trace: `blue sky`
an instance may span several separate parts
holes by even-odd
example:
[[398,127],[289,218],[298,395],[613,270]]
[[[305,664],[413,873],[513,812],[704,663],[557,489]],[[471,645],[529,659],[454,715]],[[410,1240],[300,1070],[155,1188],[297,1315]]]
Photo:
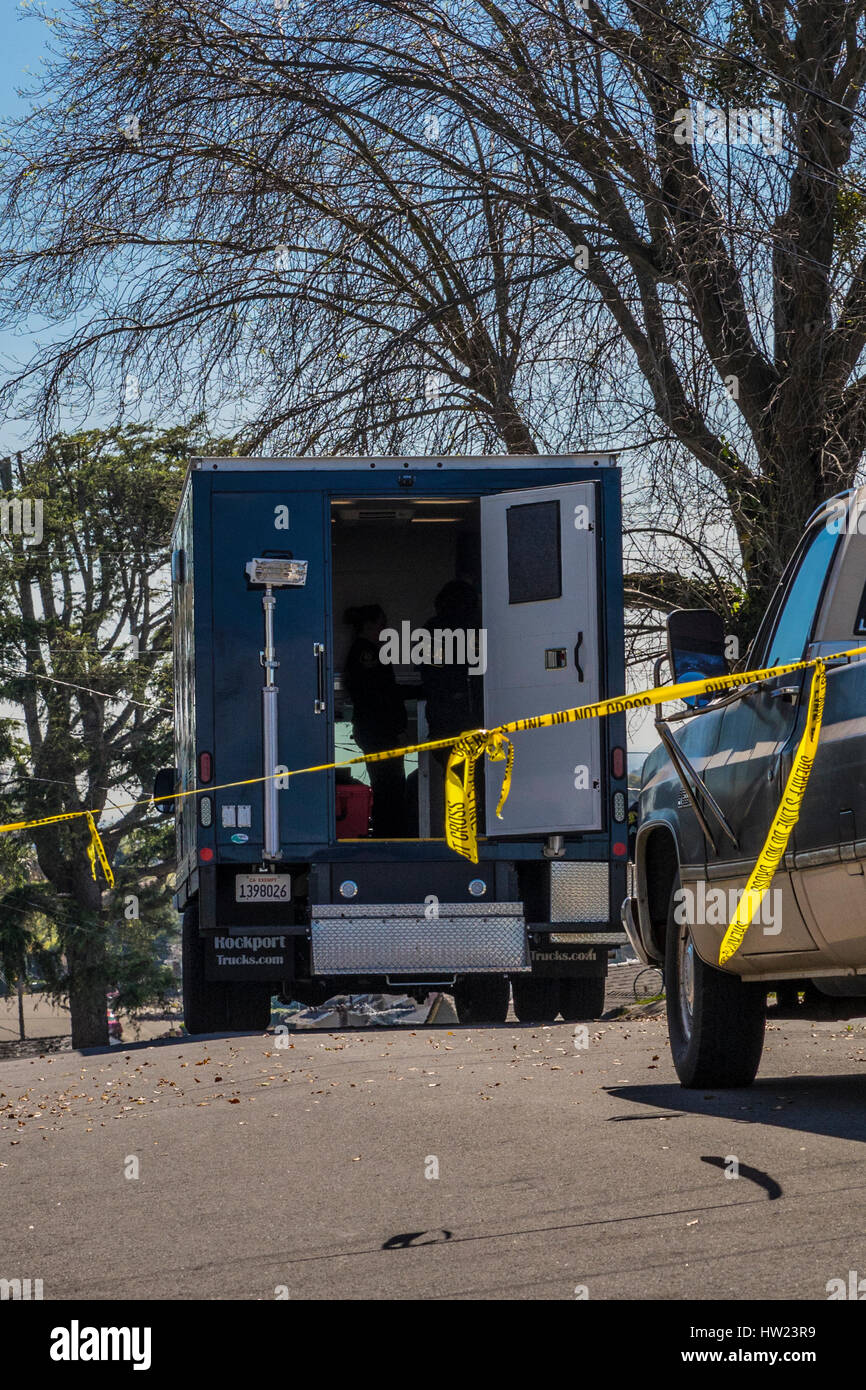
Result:
[[[30,97],[19,93],[33,88],[44,71],[49,42],[55,49],[63,34],[63,16],[80,9],[80,0],[11,0],[6,0],[6,8],[0,34],[0,125],[26,113],[30,105]],[[0,330],[0,377],[6,377],[32,357],[38,336],[43,345],[50,340],[51,325],[40,319],[35,304],[33,315],[13,329]],[[115,394],[97,393],[96,405],[85,419],[78,410],[64,410],[52,427],[70,430],[108,426],[117,423],[123,384],[119,382]],[[0,458],[28,445],[32,432],[28,420],[8,416],[0,420]],[[158,406],[144,391],[139,400],[124,411],[125,419],[141,422],[160,414]],[[214,415],[215,425],[230,428],[237,422]],[[46,24],[45,18],[60,19],[53,25]]]
[[[8,7],[2,29],[2,43],[0,47],[0,76],[3,94],[3,114],[8,115],[22,109],[22,104],[15,95],[16,88],[26,84],[27,76],[24,70],[29,66],[34,72],[39,70],[39,60],[49,27],[36,18],[32,6],[7,1]],[[46,13],[62,13],[62,4],[54,3]]]
[[[19,116],[28,109],[29,100],[18,95],[19,89],[32,85],[32,80],[43,68],[42,58],[51,29],[38,16],[33,5],[26,0],[6,0],[6,8],[0,36],[0,122]],[[5,365],[11,357],[19,361],[26,359],[32,350],[33,339],[27,331],[0,332],[0,359]],[[25,443],[26,422],[6,419],[0,434],[0,454],[6,454]],[[42,6],[42,13],[49,15],[61,15],[66,5],[56,1]]]

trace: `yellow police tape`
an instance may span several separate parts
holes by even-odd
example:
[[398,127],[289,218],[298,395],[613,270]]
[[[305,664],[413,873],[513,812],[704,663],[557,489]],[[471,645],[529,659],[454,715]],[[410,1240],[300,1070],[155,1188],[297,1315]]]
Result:
[[747,930],[769,887],[777,867],[785,851],[790,834],[798,819],[804,791],[813,767],[822,722],[826,690],[826,663],[819,659],[814,666],[805,728],[793,760],[782,798],[736,911],[721,943],[719,955],[720,966],[729,960],[739,948]]
[[[496,814],[499,819],[510,790],[515,751],[508,735],[590,719],[763,682],[797,671],[813,670],[806,725],[796,752],[782,798],[734,916],[721,943],[719,961],[722,965],[737,952],[780,862],[797,819],[817,749],[825,701],[827,665],[866,653],[865,646],[822,657],[756,670],[654,688],[639,693],[509,722],[492,729],[476,729],[452,738],[440,739],[272,775],[240,780],[117,805],[111,809],[126,810],[155,800],[175,800],[278,779],[400,757],[417,752],[451,748],[446,770],[446,842],[452,850],[477,864],[477,810],[474,783],[476,763],[485,752],[491,760],[506,762]],[[109,887],[114,887],[114,879],[92,810],[83,810],[0,826],[0,833],[21,831],[86,817],[90,834],[87,852],[95,880],[97,857]]]
[[[94,813],[89,810],[81,810],[20,822],[7,824],[0,826],[0,833],[25,830],[85,818],[90,832],[90,839],[86,849],[91,866],[92,877],[96,879],[96,860],[98,859],[109,887],[114,887],[115,882],[113,873],[97,828]],[[149,804],[146,800],[127,804],[117,809],[124,809],[136,805]]]

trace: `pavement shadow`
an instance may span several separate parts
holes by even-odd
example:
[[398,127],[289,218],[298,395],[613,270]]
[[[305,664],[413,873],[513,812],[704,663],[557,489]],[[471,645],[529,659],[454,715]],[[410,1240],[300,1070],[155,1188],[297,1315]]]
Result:
[[269,1033],[261,1030],[241,1030],[231,1031],[225,1030],[220,1032],[145,1039],[77,1049],[68,1049],[51,1055],[56,1056],[77,1056],[118,1055],[154,1048],[181,1047],[216,1041],[247,1037],[268,1039]]
[[866,1142],[866,1071],[855,1074],[764,1079],[759,1078],[751,1087],[726,1090],[689,1090],[674,1084],[628,1085],[607,1088],[610,1095],[648,1108],[645,1115],[630,1113],[608,1117],[610,1122],[639,1123],[643,1121],[672,1120],[681,1115],[703,1115],[727,1119],[740,1124],[763,1124],[800,1132]]

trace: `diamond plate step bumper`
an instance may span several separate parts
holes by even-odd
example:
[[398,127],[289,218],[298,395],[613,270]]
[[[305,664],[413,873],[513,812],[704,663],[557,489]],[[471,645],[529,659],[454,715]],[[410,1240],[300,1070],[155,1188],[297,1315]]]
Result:
[[420,972],[437,973],[514,973],[531,970],[522,903],[439,903],[436,916],[427,917],[424,906],[413,904],[378,904],[314,905],[311,926],[313,973],[325,975],[353,974],[386,975]]

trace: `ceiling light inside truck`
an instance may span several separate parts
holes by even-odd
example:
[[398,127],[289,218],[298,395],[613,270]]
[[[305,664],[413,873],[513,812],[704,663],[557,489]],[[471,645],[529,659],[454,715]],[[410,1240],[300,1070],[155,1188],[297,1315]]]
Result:
[[357,505],[348,507],[345,511],[339,513],[339,517],[342,522],[361,523],[371,524],[398,523],[405,523],[413,520],[413,508],[409,506],[382,506]]
[[270,558],[255,558],[245,565],[245,571],[251,583],[255,585],[269,585],[273,587],[292,586],[303,586],[306,582],[308,562],[294,559]]

